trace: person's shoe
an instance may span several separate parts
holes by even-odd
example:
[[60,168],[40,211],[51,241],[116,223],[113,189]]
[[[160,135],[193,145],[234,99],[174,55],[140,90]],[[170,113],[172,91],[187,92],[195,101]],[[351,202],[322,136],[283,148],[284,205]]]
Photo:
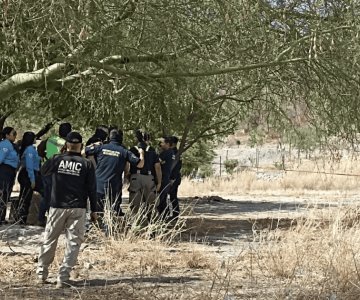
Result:
[[72,288],[70,287],[74,286],[75,282],[71,280],[67,280],[63,281],[57,281],[56,286],[57,289],[66,288]]

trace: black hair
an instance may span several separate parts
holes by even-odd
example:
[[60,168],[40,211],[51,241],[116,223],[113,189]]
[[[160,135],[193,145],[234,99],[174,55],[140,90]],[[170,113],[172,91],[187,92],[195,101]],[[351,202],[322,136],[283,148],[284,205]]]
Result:
[[8,135],[15,129],[12,127],[5,127],[1,132],[0,140],[2,140],[6,138],[6,135]]
[[164,136],[161,138],[163,138],[165,143],[167,143],[171,145],[173,141],[171,136]]
[[35,139],[35,133],[33,132],[25,132],[23,135],[20,148],[20,157],[22,156],[27,147],[33,144]]
[[114,125],[109,125],[108,128],[108,132],[112,131],[113,130],[118,130],[118,126]]
[[147,132],[143,132],[139,129],[135,130],[135,135],[139,143],[143,143],[150,140],[150,134]]
[[110,131],[109,137],[110,141],[115,141],[121,144],[122,144],[123,140],[123,134],[122,130],[118,130],[114,129]]
[[171,142],[174,146],[175,145],[177,144],[179,140],[178,137],[174,136],[169,137],[171,138]]
[[72,131],[72,127],[70,123],[63,123],[59,125],[59,135],[60,137],[65,139],[68,134]]
[[103,142],[107,139],[109,132],[109,130],[107,126],[101,125],[100,126],[96,128],[94,136],[99,139]]

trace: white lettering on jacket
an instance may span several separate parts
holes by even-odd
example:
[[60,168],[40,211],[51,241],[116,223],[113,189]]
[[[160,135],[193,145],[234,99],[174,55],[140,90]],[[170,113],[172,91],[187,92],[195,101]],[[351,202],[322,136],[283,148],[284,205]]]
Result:
[[82,164],[78,162],[75,162],[62,160],[59,165],[58,169],[58,173],[63,174],[78,176],[80,176],[80,173],[82,168]]
[[102,153],[107,156],[110,156],[119,157],[121,153],[120,152],[107,149],[102,149]]

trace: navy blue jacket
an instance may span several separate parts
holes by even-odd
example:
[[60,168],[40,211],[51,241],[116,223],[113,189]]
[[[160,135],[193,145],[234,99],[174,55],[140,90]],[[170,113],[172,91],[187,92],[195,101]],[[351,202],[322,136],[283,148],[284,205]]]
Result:
[[87,156],[94,156],[97,162],[96,172],[97,188],[97,193],[105,195],[110,188],[109,192],[114,195],[118,193],[122,187],[122,175],[124,171],[125,165],[127,161],[132,165],[137,165],[140,159],[133,154],[133,153],[126,149],[119,143],[115,141],[110,141],[110,143],[101,145],[93,145],[86,147],[85,152]]
[[94,167],[90,160],[82,157],[80,153],[66,152],[65,153],[54,156],[45,162],[41,169],[41,174],[44,176],[48,176],[52,175],[52,186],[50,206],[56,208],[86,208],[87,204],[87,200],[89,197],[91,211],[96,213],[96,191],[95,187],[96,183]]
[[167,185],[170,181],[170,177],[173,164],[175,160],[175,155],[173,149],[167,149],[169,150],[165,150],[160,153],[159,158],[161,166],[162,174],[162,184],[163,186]]
[[171,180],[177,180],[181,179],[181,171],[180,173],[182,166],[182,161],[180,156],[176,162],[176,156],[178,152],[178,150],[177,148],[173,148],[173,150],[175,157],[175,162],[174,160],[173,164],[170,177]]

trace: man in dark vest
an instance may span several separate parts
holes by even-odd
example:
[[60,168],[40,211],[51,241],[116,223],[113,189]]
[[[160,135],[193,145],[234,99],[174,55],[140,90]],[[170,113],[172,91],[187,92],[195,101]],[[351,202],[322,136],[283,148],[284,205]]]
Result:
[[40,283],[46,283],[49,265],[53,262],[55,255],[58,238],[63,231],[65,231],[66,243],[64,258],[59,270],[57,281],[57,288],[67,287],[71,285],[70,276],[71,269],[75,266],[81,245],[84,240],[87,200],[89,197],[91,213],[90,216],[93,221],[97,220],[96,207],[96,184],[95,171],[92,163],[88,159],[81,157],[82,139],[80,134],[76,132],[70,132],[66,138],[66,152],[62,154],[56,155],[46,161],[41,170],[42,176],[52,176],[52,187],[49,213],[46,224],[44,240],[41,247],[38,262],[38,266],[36,272]]

